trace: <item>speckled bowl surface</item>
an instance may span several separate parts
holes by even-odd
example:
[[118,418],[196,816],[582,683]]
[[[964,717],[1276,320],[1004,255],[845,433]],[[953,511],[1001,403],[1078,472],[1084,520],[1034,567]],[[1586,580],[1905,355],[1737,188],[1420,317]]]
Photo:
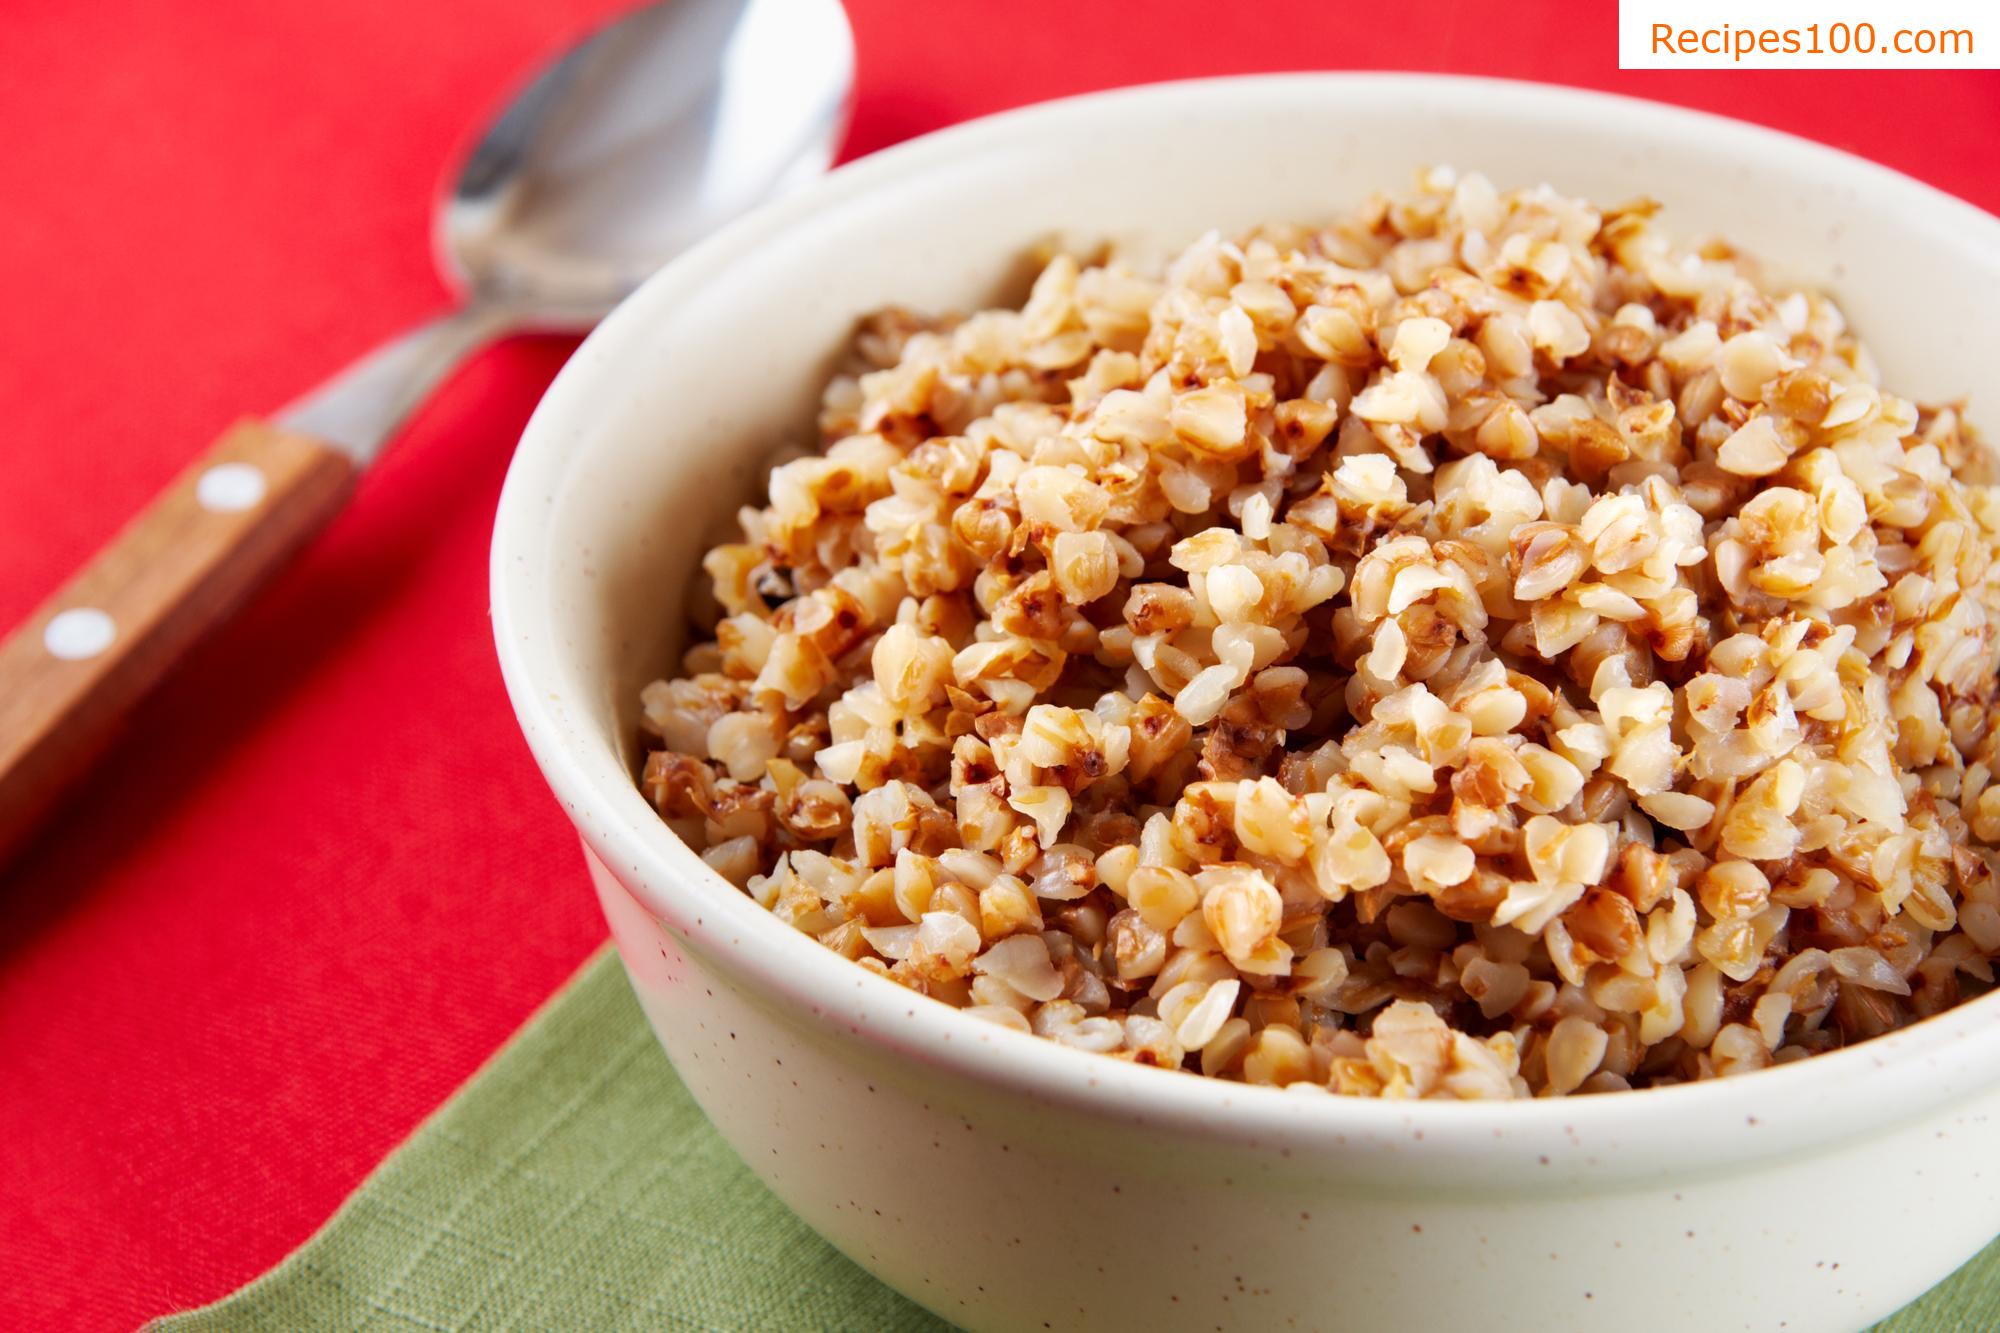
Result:
[[499,507],[491,591],[500,660],[526,738],[586,848],[590,869],[637,993],[683,1079],[733,1146],[785,1201],[861,1265],[948,1319],[975,1329],[1858,1329],[1921,1292],[2000,1229],[2000,995],[1840,1053],[1727,1081],[1612,1096],[1515,1104],[1412,1104],[1298,1096],[1122,1064],[986,1025],[868,974],[781,924],[716,876],[662,824],[632,783],[638,688],[675,661],[689,576],[778,441],[803,437],[829,367],[857,315],[885,304],[973,308],[1004,292],[1026,246],[1053,231],[1174,241],[1267,219],[1321,217],[1436,161],[1608,201],[1651,194],[1679,234],[1723,234],[1835,292],[1901,392],[1940,398],[1988,391],[2000,326],[2000,221],[1900,175],[1817,145],[1700,114],[1582,92],[1460,78],[1306,74],[1167,85],[1070,100],[977,122],[877,155],[729,228],[659,273],[596,331],[560,375],[526,431]]

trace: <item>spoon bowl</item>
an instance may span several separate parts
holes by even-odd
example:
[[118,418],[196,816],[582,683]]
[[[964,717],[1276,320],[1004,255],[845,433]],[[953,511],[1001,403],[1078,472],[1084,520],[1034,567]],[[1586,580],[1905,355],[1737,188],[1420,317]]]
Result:
[[468,303],[507,306],[542,327],[587,327],[671,256],[730,218],[827,168],[838,149],[854,67],[852,35],[837,0],[677,0],[647,7],[607,27],[558,60],[522,89],[468,155],[437,207],[435,237],[439,266]]

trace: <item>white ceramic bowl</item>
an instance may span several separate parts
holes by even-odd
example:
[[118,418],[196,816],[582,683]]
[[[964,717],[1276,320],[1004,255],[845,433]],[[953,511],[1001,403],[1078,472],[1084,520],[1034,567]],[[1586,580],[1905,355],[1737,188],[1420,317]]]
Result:
[[2000,1228],[2000,995],[1851,1050],[1733,1080],[1605,1097],[1517,1104],[1411,1104],[1297,1096],[1125,1065],[979,1023],[862,971],[762,912],[673,837],[632,784],[638,688],[677,659],[681,600],[704,543],[750,493],[761,456],[807,427],[830,361],[859,314],[892,301],[920,308],[975,307],[992,297],[1029,243],[1055,230],[1184,241],[1208,228],[1324,215],[1435,161],[1609,201],[1649,193],[1682,234],[1721,233],[1834,288],[1901,392],[1942,397],[1988,388],[2000,327],[2000,222],[1917,182],[1821,146],[1684,110],[1552,88],[1456,78],[1307,74],[1148,87],[1041,106],[953,129],[875,156],[731,227],[659,273],[596,331],[562,372],[526,430],[500,505],[491,572],[496,637],[511,699],[536,757],[582,839],[633,985],[681,1076],[729,1142],[782,1199],[856,1261],[947,1319],[979,1329],[1858,1329],[1941,1279]]

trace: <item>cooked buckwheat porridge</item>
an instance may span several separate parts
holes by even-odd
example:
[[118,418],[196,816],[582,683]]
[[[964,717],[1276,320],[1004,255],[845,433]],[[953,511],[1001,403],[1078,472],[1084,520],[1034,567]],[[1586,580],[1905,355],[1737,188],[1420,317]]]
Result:
[[765,500],[703,564],[716,603],[678,677],[644,690],[645,792],[709,864],[790,925],[865,968],[988,1021],[1121,1059],[1261,1084],[1358,1096],[1501,1098],[1652,1087],[1782,1064],[1886,1032],[1990,989],[2000,942],[1996,693],[2000,472],[1955,410],[1893,396],[1827,296],[1773,285],[1728,245],[1676,246],[1646,200],[1608,207],[1440,169],[1329,224],[1206,236],[1163,265],[1118,255],[1049,258],[1023,307],[938,318],[891,309],[866,321],[823,402],[820,448],[774,467]]

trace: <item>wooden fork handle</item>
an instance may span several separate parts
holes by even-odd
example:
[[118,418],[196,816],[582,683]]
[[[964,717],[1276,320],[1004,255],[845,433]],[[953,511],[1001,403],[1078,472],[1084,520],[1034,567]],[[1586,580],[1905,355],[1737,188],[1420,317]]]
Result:
[[0,644],[0,858],[19,845],[53,804],[107,748],[136,705],[197,642],[219,625],[339,510],[354,480],[353,461],[331,446],[254,419],[233,427],[87,565]]

